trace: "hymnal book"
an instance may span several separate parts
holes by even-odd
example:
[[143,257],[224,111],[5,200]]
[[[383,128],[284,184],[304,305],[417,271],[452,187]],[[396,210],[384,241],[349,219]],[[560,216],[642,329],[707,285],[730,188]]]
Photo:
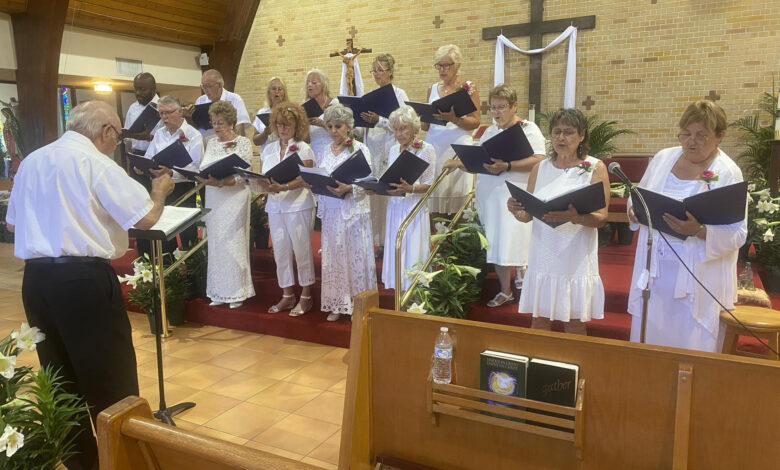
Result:
[[587,214],[600,209],[606,206],[602,182],[596,182],[589,185],[566,192],[546,201],[542,201],[527,191],[508,181],[505,181],[512,197],[523,205],[525,211],[541,221],[554,228],[563,223],[546,221],[541,218],[549,211],[567,211],[571,203],[580,215]]
[[192,115],[192,120],[195,125],[195,127],[201,130],[207,130],[212,129],[209,113],[209,108],[212,103],[210,102],[195,105],[193,114]]
[[371,111],[386,118],[395,110],[400,107],[392,84],[387,84],[360,97],[346,96],[339,96],[338,99],[340,103],[352,109],[355,122],[354,127],[374,128],[376,124],[367,122],[362,119],[360,113]]
[[357,180],[369,176],[371,173],[371,169],[366,159],[362,150],[358,150],[351,155],[335,169],[333,171],[330,176],[332,176],[335,180],[340,181],[346,184],[351,184]]
[[184,167],[192,163],[192,159],[187,150],[181,141],[177,139],[172,144],[161,150],[155,155],[150,158],[158,165],[164,166],[168,168],[179,167]]
[[469,173],[479,173],[493,175],[482,165],[493,163],[491,158],[495,158],[509,162],[530,157],[534,152],[523,131],[520,124],[517,123],[487,140],[480,145],[473,145],[451,144],[451,146]]
[[260,113],[255,116],[267,127],[269,125],[270,119],[270,113]]
[[173,169],[187,178],[191,180],[195,181],[195,177],[206,178],[210,176],[220,179],[236,174],[236,167],[241,168],[247,168],[251,165],[234,153],[209,164],[201,167],[199,171],[193,171],[175,167]]
[[302,179],[310,186],[313,193],[323,196],[344,199],[346,196],[346,192],[343,196],[338,196],[330,192],[327,188],[331,187],[335,189],[338,185],[335,179],[329,175],[325,169],[321,168],[308,168],[301,166],[299,168]]
[[316,118],[323,114],[323,109],[314,98],[312,98],[303,103],[302,106],[306,112],[308,118]]
[[289,156],[273,167],[264,174],[255,173],[244,169],[236,167],[235,169],[238,174],[246,178],[271,179],[280,184],[285,184],[290,182],[297,178],[300,174],[299,166],[304,165],[296,152]]
[[420,115],[421,121],[441,125],[447,125],[446,121],[439,120],[434,118],[433,114],[442,111],[449,111],[452,107],[457,117],[461,117],[469,114],[477,110],[467,91],[463,89],[459,89],[458,91],[430,103],[431,104],[408,101],[405,103],[414,108],[416,112]]
[[378,194],[388,196],[394,196],[387,191],[396,189],[390,184],[400,184],[402,179],[412,185],[423,173],[429,165],[429,163],[405,149],[383,174],[379,179],[370,176],[355,181],[355,184],[361,187],[375,191]]
[[146,176],[153,177],[152,173],[148,170],[153,169],[157,170],[160,169],[154,160],[146,157],[128,152],[127,155],[130,162],[132,166],[142,171]]
[[[526,397],[526,375],[529,359],[528,357],[519,355],[490,350],[485,350],[480,355],[480,389],[498,394],[522,398]],[[486,403],[519,409],[524,408],[486,399]]]
[[126,130],[132,134],[136,134],[146,130],[150,132],[154,129],[159,122],[160,118],[156,105],[152,102],[149,102],[144,109],[130,126]]
[[[579,365],[534,358],[530,360],[527,370],[526,398],[537,401],[570,407],[574,407],[576,403]],[[570,416],[547,412],[535,411],[539,413],[565,419],[573,419]],[[536,425],[571,432],[567,429],[540,423],[532,423]]]
[[[636,188],[642,195],[651,214],[654,229],[680,239],[687,239],[686,235],[680,234],[671,229],[663,219],[663,214],[667,213],[682,220],[687,220],[686,211],[690,212],[701,224],[710,225],[723,225],[735,223],[744,220],[747,194],[747,181],[737,183],[702,192],[681,200],[639,187]],[[632,202],[635,215],[641,224],[647,225],[647,219],[643,206],[632,192]]]

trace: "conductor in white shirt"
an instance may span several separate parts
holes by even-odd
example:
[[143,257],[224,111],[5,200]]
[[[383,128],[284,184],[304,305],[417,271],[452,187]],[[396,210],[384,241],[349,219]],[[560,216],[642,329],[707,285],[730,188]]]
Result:
[[[165,197],[173,190],[173,183],[166,171],[152,181],[151,195],[108,157],[116,148],[121,134],[119,117],[109,104],[91,100],[77,106],[71,111],[66,132],[58,140],[31,153],[20,166],[10,198],[6,220],[11,230],[15,231],[15,256],[26,261],[21,295],[29,324],[38,327],[47,337],[37,348],[40,363],[58,369],[66,382],[66,389],[85,398],[93,419],[105,408],[127,396],[139,394],[136,363],[129,322],[116,274],[108,261],[122,256],[128,248],[128,228],[150,229],[162,214]],[[97,445],[88,420],[83,420],[76,442],[76,454],[64,462],[68,469],[98,469]]]
[[[227,101],[231,103],[236,110],[237,116],[237,121],[234,130],[238,135],[245,136],[246,131],[251,124],[250,118],[244,102],[240,95],[224,89],[224,79],[220,72],[214,69],[210,69],[203,73],[201,83],[201,88],[204,94],[197,98],[195,105],[209,103],[219,101]],[[198,129],[203,136],[204,144],[214,137],[215,133],[213,129],[206,130]],[[184,117],[192,124],[191,119],[195,106],[190,104],[184,111]]]

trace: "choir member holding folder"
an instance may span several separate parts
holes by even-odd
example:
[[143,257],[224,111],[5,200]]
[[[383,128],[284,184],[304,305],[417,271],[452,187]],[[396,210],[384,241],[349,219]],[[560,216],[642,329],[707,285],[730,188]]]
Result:
[[[533,313],[532,327],[549,330],[553,319],[565,322],[565,332],[586,334],[585,321],[603,318],[604,302],[604,290],[598,269],[598,251],[597,228],[605,224],[608,210],[609,188],[607,170],[601,161],[588,155],[588,126],[586,117],[577,109],[560,109],[550,117],[551,155],[534,166],[529,178],[528,191],[543,201],[599,181],[603,186],[604,206],[590,213],[580,214],[571,203],[567,210],[546,212],[541,221],[552,223],[556,227],[537,221],[533,222],[528,265],[519,302],[519,311]],[[507,200],[508,208],[520,222],[530,222],[532,217],[514,197]]]
[[[268,312],[272,313],[292,309],[289,316],[299,316],[309,311],[314,306],[310,288],[315,282],[315,273],[311,242],[314,220],[315,203],[310,190],[305,187],[299,173],[294,179],[285,182],[259,178],[255,180],[269,194],[265,207],[268,217],[279,286],[283,289],[282,299],[270,308]],[[262,172],[267,173],[284,160],[297,155],[304,166],[310,167],[314,165],[315,157],[309,145],[303,141],[308,137],[309,124],[305,112],[299,105],[286,101],[273,107],[268,127],[276,138],[265,145],[261,154]],[[300,299],[296,304],[294,288],[295,278],[293,271],[293,255],[297,266],[298,282],[302,288]],[[294,168],[298,173],[298,165]]]
[[[304,94],[306,103],[311,102],[317,106],[304,106],[304,109],[318,108],[323,111],[330,105],[338,102],[337,98],[330,98],[329,80],[326,74],[321,70],[314,68],[307,73],[304,85]],[[330,144],[331,140],[323,118],[323,114],[311,114],[307,112],[310,124],[309,133],[309,141],[316,158],[317,165],[320,166],[322,156],[326,148]]]
[[[382,280],[387,289],[395,288],[395,247],[398,228],[433,182],[436,157],[433,145],[415,138],[421,129],[420,119],[412,108],[404,105],[390,115],[389,121],[397,142],[390,150],[388,164],[392,166],[406,150],[429,164],[416,180],[401,179],[400,183],[389,183],[392,188],[388,193],[392,196],[374,196],[387,198],[386,233],[384,244],[386,248],[383,255]],[[406,231],[401,250],[401,272],[411,269],[417,264],[423,262],[428,255],[430,247],[430,224],[428,207],[423,207],[411,222]],[[403,276],[403,289],[408,288],[410,280]]]
[[[523,273],[528,262],[528,253],[531,236],[531,224],[524,224],[515,219],[503,206],[510,195],[505,181],[509,181],[521,188],[526,189],[530,170],[546,156],[545,139],[537,125],[531,121],[523,121],[517,115],[517,93],[507,85],[500,85],[490,91],[489,98],[490,108],[495,123],[486,130],[480,140],[480,145],[517,125],[530,145],[531,155],[511,155],[511,152],[520,150],[520,146],[514,145],[511,140],[501,149],[502,159],[489,154],[490,162],[482,164],[485,172],[477,175],[475,198],[480,220],[484,228],[486,237],[490,244],[487,250],[487,262],[495,265],[495,270],[498,276],[501,290],[487,305],[493,308],[514,300],[510,282],[512,267],[516,267],[516,285],[519,290],[522,286]],[[458,168],[466,170],[459,158],[446,161],[443,168]]]
[[[628,310],[633,315],[631,341],[638,341],[640,337],[642,304],[641,293],[645,282],[650,282],[650,296],[646,326],[646,343],[709,351],[719,351],[722,340],[719,322],[720,307],[694,280],[663,239],[655,232],[649,277],[644,271],[646,263],[647,226],[641,225],[639,233]],[[639,185],[642,188],[679,199],[732,185],[743,180],[739,167],[718,146],[725,134],[727,126],[726,113],[714,101],[702,100],[689,105],[680,119],[678,136],[681,146],[660,150],[651,161]],[[745,243],[747,230],[745,217],[734,223],[721,225],[701,224],[691,212],[686,212],[686,218],[679,218],[669,214],[662,215],[663,220],[671,229],[685,237],[681,239],[669,235],[665,237],[684,262],[713,294],[728,308],[732,308],[737,298],[736,262],[738,249]],[[635,208],[629,205],[629,217],[636,228]]]
[[[159,153],[178,141],[183,145],[192,161],[183,168],[197,171],[201,162],[203,150],[202,136],[195,128],[186,122],[182,115],[181,104],[177,98],[170,96],[164,96],[158,100],[158,112],[164,127],[156,132],[153,139],[148,148],[145,156],[152,159]],[[170,205],[195,186],[195,183],[189,181],[178,173],[171,172],[176,187],[166,200],[166,204]],[[181,232],[180,236],[184,249],[197,241],[197,227],[193,226]],[[194,194],[182,203],[181,207],[196,207],[196,197]],[[165,245],[166,252],[172,252],[176,247],[175,239]]]
[[272,77],[269,81],[267,86],[265,106],[257,111],[253,124],[256,132],[253,138],[253,143],[261,147],[261,154],[267,143],[278,138],[271,130],[269,124],[271,109],[279,103],[289,101],[286,84],[278,77]]
[[[327,321],[337,321],[341,315],[352,315],[354,296],[362,291],[376,288],[376,275],[373,249],[369,200],[365,191],[359,186],[337,181],[337,186],[328,189],[336,197],[318,196],[317,214],[322,220],[322,266],[321,311],[329,313]],[[352,110],[336,102],[324,111],[324,122],[332,141],[326,146],[321,157],[320,164],[329,174],[358,150],[362,151],[367,164],[371,162],[369,149],[360,142],[348,136],[354,125]]]
[[156,105],[159,99],[156,90],[156,81],[152,74],[148,73],[141,73],[136,75],[133,81],[134,92],[136,99],[128,108],[122,133],[127,152],[131,152],[135,154],[143,155],[147,149],[155,131],[157,130],[157,123],[154,125],[145,125],[140,129],[132,128],[136,121],[147,108],[151,104]]
[[[249,259],[249,208],[251,192],[236,174],[220,178],[210,175],[207,179],[197,178],[206,185],[206,207],[212,210],[205,216],[208,239],[207,295],[212,301],[210,305],[215,306],[229,303],[230,308],[240,307],[244,300],[255,295],[251,275]],[[209,113],[216,137],[208,141],[201,166],[207,166],[232,154],[236,154],[248,164],[252,161],[252,145],[248,138],[238,135],[234,130],[237,118],[236,110],[229,101],[217,101],[211,104]]]
[[[473,112],[458,116],[453,105],[450,109],[442,109],[432,115],[435,119],[444,121],[444,125],[423,123],[422,128],[427,131],[426,140],[434,146],[437,158],[436,178],[441,173],[444,162],[455,155],[450,144],[472,144],[472,131],[479,127],[481,119],[478,109],[479,103],[479,95],[474,84],[458,74],[462,58],[461,51],[456,45],[446,45],[439,48],[436,53],[434,66],[438,72],[440,81],[433,84],[428,94],[428,102],[432,103],[439,99],[455,93],[462,89],[468,93],[473,103]],[[466,197],[472,186],[472,176],[459,170],[455,170],[442,181],[430,198],[430,208],[433,213],[446,214],[455,213],[465,201]]]
[[228,101],[235,108],[237,115],[237,123],[234,131],[239,135],[245,135],[245,130],[250,124],[250,119],[244,102],[240,95],[224,89],[224,79],[220,72],[214,69],[206,70],[202,75],[201,88],[204,94],[197,98],[195,104],[187,107],[184,112],[185,119],[192,120],[195,126],[201,133],[205,142],[214,137],[215,131],[210,123],[204,119],[199,119],[198,116],[205,118],[205,109],[208,109],[210,114],[210,104],[217,101]]

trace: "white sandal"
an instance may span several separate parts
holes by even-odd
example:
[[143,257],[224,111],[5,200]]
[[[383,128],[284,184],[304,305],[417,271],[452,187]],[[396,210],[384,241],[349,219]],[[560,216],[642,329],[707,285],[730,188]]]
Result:
[[313,307],[313,300],[308,308],[303,309],[299,307],[300,305],[300,301],[304,300],[310,300],[313,298],[310,296],[304,296],[302,295],[299,300],[298,304],[290,311],[289,316],[294,317],[300,316],[310,311]]
[[500,291],[496,296],[487,303],[487,307],[497,307],[505,304],[514,300],[514,296],[511,293],[508,295]]
[[[288,307],[279,308],[278,303],[273,305],[269,308],[268,313],[272,314],[277,313],[283,310],[286,310],[291,308],[295,305],[293,302],[293,305]],[[284,299],[295,298],[294,294],[287,295],[283,294],[282,297]]]

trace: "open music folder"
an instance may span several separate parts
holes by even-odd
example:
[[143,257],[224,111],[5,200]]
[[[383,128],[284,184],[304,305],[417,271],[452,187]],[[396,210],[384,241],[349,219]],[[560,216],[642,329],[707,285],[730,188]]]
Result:
[[493,164],[491,158],[496,158],[507,162],[519,160],[532,156],[534,152],[520,124],[516,123],[487,140],[480,145],[473,145],[451,144],[451,146],[469,173],[479,173],[493,175],[482,164]]
[[160,117],[156,106],[153,102],[149,102],[144,109],[128,128],[124,128],[131,134],[136,134],[146,130],[150,132],[155,128],[160,121]]
[[330,197],[338,197],[327,190],[327,186],[334,187],[338,186],[337,181],[347,184],[354,184],[356,180],[367,177],[371,174],[371,170],[362,150],[358,150],[349,157],[336,168],[332,173],[328,174],[326,170],[322,168],[307,168],[299,165],[300,175],[306,183],[312,186],[312,193]]
[[159,170],[161,165],[170,168],[188,166],[192,161],[191,157],[181,141],[177,140],[153,156],[149,157],[133,154],[128,152],[128,158],[134,167],[142,171],[148,176],[153,176],[149,170],[152,169]]
[[255,116],[267,127],[269,125],[270,119],[270,113],[260,113]]
[[207,130],[212,129],[210,118],[208,111],[212,103],[210,102],[195,105],[195,108],[192,117],[193,122],[195,125],[195,127],[201,130]]
[[218,179],[224,178],[228,176],[236,174],[236,167],[241,168],[247,168],[251,165],[245,161],[235,153],[233,153],[221,159],[201,167],[199,171],[193,171],[175,167],[173,169],[188,179],[196,181],[195,177],[206,178],[212,176]]
[[430,103],[425,103],[410,101],[404,102],[413,108],[420,117],[421,121],[442,126],[446,125],[448,121],[439,120],[433,117],[433,114],[442,111],[449,111],[452,107],[457,117],[461,117],[469,114],[477,110],[467,91],[463,89],[459,89],[458,91]]
[[564,222],[552,222],[541,219],[549,211],[566,211],[571,203],[576,209],[578,214],[583,215],[596,211],[606,206],[603,183],[597,182],[564,193],[548,200],[541,200],[529,192],[508,181],[505,181],[512,197],[524,205],[524,210],[539,220],[554,228],[562,224]]
[[377,194],[387,196],[397,196],[387,191],[396,189],[390,184],[400,184],[402,179],[412,185],[423,173],[429,165],[429,163],[405,149],[394,162],[387,169],[379,179],[369,176],[355,181],[355,184],[361,187],[375,191]]
[[376,124],[365,121],[360,117],[360,113],[371,111],[383,117],[387,118],[395,110],[400,106],[399,104],[392,84],[387,84],[360,97],[346,96],[339,96],[338,99],[340,103],[352,109],[355,122],[354,127],[374,128]]
[[312,98],[303,103],[302,106],[306,113],[308,118],[316,118],[323,114],[323,109],[316,100]]
[[135,238],[150,239],[158,239],[163,240],[171,238],[193,223],[193,219],[198,218],[210,210],[204,209],[173,206],[164,206],[162,213],[156,224],[147,230],[131,228],[128,235]]
[[[642,195],[647,205],[651,215],[654,229],[680,239],[686,239],[687,235],[680,234],[671,229],[663,219],[663,215],[667,213],[681,220],[687,220],[686,211],[690,212],[701,224],[710,225],[724,225],[739,222],[745,218],[748,182],[745,181],[702,192],[681,200],[640,187],[636,188]],[[634,194],[632,194],[632,202],[635,215],[642,225],[647,225],[647,217],[643,207]]]
[[271,179],[280,184],[286,184],[295,179],[300,175],[300,171],[299,167],[304,165],[296,152],[287,157],[264,174],[257,173],[241,168],[236,167],[235,169],[238,174],[246,178],[265,179]]

